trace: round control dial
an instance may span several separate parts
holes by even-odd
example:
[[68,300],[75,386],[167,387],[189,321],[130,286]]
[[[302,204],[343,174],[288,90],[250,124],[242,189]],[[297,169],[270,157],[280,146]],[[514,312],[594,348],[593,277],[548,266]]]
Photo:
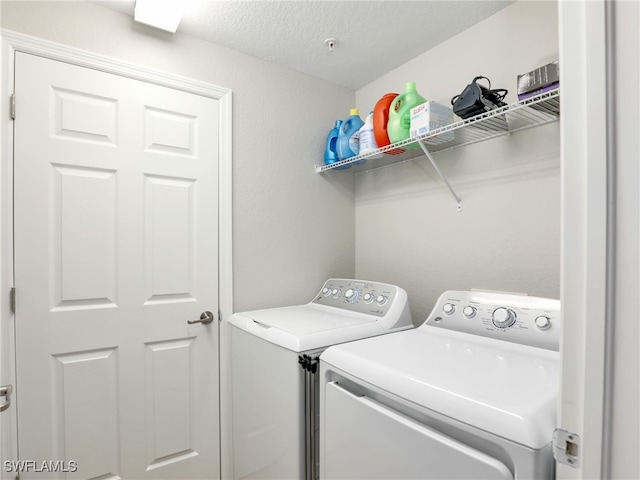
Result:
[[443,312],[448,315],[450,315],[454,313],[455,311],[455,305],[451,303],[446,303],[443,307]]
[[384,305],[387,301],[387,297],[383,295],[377,295],[375,299],[378,304],[380,305]]
[[516,317],[515,313],[511,310],[503,307],[498,307],[493,313],[492,318],[494,325],[500,328],[507,328],[513,325],[516,321]]
[[544,331],[544,330],[548,330],[551,326],[551,322],[548,316],[539,316],[535,318],[535,324],[537,328]]
[[476,314],[476,309],[475,307],[467,306],[463,309],[463,313],[466,318],[473,318]]
[[356,289],[349,288],[345,293],[344,295],[347,301],[351,303],[355,302],[359,296],[360,292]]
[[331,292],[333,296],[337,296],[342,292],[339,289],[335,288]]
[[370,293],[366,293],[363,297],[363,298],[366,303],[370,303],[373,299],[373,295]]
[[323,296],[329,296],[331,293],[331,289],[327,287],[324,287],[322,291]]

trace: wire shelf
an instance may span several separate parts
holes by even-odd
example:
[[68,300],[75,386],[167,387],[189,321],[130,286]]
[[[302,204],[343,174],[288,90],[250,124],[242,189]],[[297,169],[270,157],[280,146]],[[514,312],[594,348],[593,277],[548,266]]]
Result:
[[431,153],[435,153],[453,149],[557,121],[560,114],[560,97],[559,88],[521,101],[442,127],[422,136],[404,140],[371,152],[327,165],[315,165],[316,174],[332,170],[343,170],[355,173],[374,169],[407,161],[425,155],[426,151],[421,145]]

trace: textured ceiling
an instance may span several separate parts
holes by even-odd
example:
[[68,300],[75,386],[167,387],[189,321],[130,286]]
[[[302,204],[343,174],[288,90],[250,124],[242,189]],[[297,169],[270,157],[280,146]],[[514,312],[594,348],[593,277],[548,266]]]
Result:
[[[358,89],[386,73],[507,6],[512,1],[456,0],[419,0],[407,1],[385,0],[334,1],[326,0],[261,0],[257,1],[183,0],[190,4],[182,19],[178,31],[264,59],[351,89]],[[90,0],[95,3],[133,15],[135,0]],[[327,38],[336,38],[336,48],[331,52],[325,44]]]

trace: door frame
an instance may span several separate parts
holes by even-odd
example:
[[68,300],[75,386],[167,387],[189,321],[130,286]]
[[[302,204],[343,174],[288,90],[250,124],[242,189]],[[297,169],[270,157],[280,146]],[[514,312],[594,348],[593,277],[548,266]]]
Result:
[[[3,220],[0,225],[0,385],[10,384],[15,386],[15,318],[11,308],[9,292],[14,285],[13,237],[13,122],[9,116],[11,95],[14,90],[14,60],[16,52],[38,55],[46,58],[150,83],[210,98],[216,99],[219,105],[218,206],[219,320],[220,392],[224,392],[231,381],[227,374],[228,357],[226,320],[233,312],[232,237],[232,93],[230,89],[142,66],[8,30],[0,29],[1,40],[0,61],[2,68],[0,109],[0,214]],[[14,478],[4,469],[4,461],[17,460],[17,424],[16,405],[14,404],[0,418],[0,459],[2,463],[0,478]],[[220,451],[221,478],[231,477],[231,452],[226,448],[231,438],[230,412],[231,404],[227,396],[220,394]]]
[[559,1],[559,47],[562,82],[561,105],[562,169],[562,245],[561,290],[563,325],[561,347],[561,386],[559,398],[558,427],[579,437],[578,465],[557,464],[557,480],[609,478],[610,422],[613,338],[614,315],[612,311],[614,270],[612,236],[615,231],[612,197],[614,193],[610,183],[614,157],[611,151],[610,129],[612,124],[611,110],[611,45],[609,36],[612,32],[607,0],[579,1]]

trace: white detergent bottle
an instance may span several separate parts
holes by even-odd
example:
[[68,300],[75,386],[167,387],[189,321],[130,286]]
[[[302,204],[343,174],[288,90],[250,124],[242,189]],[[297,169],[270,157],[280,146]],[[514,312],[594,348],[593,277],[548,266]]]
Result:
[[[377,150],[378,148],[375,137],[373,127],[373,112],[369,112],[371,113],[366,117],[366,120],[361,128],[360,127],[359,134],[360,148],[359,153],[360,155],[368,153]],[[375,155],[370,158],[376,158],[382,155]]]

